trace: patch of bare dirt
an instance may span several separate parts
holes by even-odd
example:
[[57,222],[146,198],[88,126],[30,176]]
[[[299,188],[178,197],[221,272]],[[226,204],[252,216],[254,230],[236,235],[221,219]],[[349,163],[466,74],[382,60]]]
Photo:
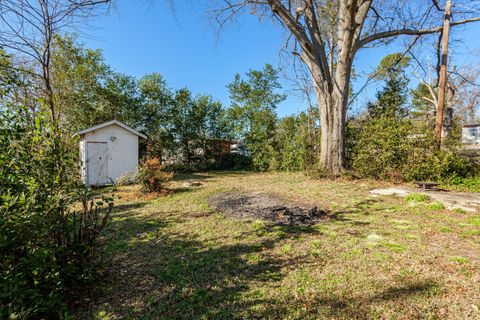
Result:
[[428,195],[431,199],[442,203],[448,210],[460,209],[471,212],[476,212],[480,211],[480,193],[458,192],[454,192],[442,190],[424,190],[419,188],[415,189],[407,187],[390,187],[392,188],[380,189],[374,189],[369,192],[376,195],[390,195],[400,197],[404,197],[413,193],[420,193]]
[[255,219],[263,220],[272,222],[278,225],[314,225],[327,217],[327,212],[316,207],[316,206],[308,208],[300,207],[275,197],[259,193],[249,193],[229,192],[215,195],[209,198],[209,204],[215,209],[223,213],[228,217]]

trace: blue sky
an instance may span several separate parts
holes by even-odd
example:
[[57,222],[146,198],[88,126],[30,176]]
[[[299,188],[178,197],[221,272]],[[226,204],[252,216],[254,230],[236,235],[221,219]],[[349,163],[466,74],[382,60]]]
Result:
[[[176,1],[175,12],[171,11],[164,1],[130,0],[118,0],[115,7],[108,16],[98,18],[92,23],[92,27],[85,30],[81,39],[88,47],[102,49],[107,62],[116,71],[139,77],[148,73],[157,72],[163,75],[172,89],[187,87],[195,94],[210,94],[228,106],[229,100],[226,85],[232,81],[236,73],[245,74],[249,69],[261,69],[266,62],[279,67],[279,51],[284,42],[286,32],[278,25],[274,25],[269,21],[259,22],[258,17],[247,15],[239,16],[237,23],[231,23],[219,32],[218,27],[207,15],[206,1]],[[454,59],[461,62],[469,61],[478,63],[478,57],[467,53],[480,47],[480,37],[476,36],[480,31],[480,24],[454,32],[454,39],[469,38],[463,45],[454,44]],[[355,63],[356,70],[360,75],[373,69],[386,54],[398,51],[400,46],[394,43],[388,47],[364,50],[358,53]],[[279,106],[278,113],[283,116],[305,110],[305,100],[290,94],[288,99]],[[360,95],[354,107],[358,110],[373,96],[379,84],[373,84]],[[359,88],[365,80],[360,77],[354,84],[354,88]],[[289,89],[288,81],[282,80],[285,89]]]

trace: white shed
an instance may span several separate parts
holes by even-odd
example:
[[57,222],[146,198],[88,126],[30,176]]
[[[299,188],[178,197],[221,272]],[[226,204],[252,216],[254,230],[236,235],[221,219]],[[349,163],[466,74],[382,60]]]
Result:
[[139,138],[146,139],[146,136],[127,126],[116,120],[113,120],[102,124],[80,131],[75,134],[80,136],[80,154],[82,175],[82,179],[85,184],[94,186],[111,184],[117,181],[120,177],[127,176],[133,176],[138,166],[139,154]]

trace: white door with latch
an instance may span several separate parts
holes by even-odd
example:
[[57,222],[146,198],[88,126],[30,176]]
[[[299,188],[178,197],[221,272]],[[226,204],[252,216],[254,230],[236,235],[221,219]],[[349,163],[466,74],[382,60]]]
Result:
[[87,142],[87,159],[86,161],[87,167],[88,185],[103,185],[109,183],[108,178],[108,146],[107,142]]

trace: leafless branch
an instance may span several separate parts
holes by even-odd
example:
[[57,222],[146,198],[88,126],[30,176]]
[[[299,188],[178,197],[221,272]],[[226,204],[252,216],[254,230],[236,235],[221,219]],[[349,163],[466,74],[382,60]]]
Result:
[[84,19],[98,14],[97,9],[101,7],[108,10],[109,0],[14,0],[4,1],[0,0],[0,47],[17,56],[22,56],[32,61],[36,67],[33,71],[43,82],[43,94],[51,112],[52,120],[56,123],[57,115],[55,109],[54,94],[51,83],[51,75],[50,71],[53,39],[54,35]]

